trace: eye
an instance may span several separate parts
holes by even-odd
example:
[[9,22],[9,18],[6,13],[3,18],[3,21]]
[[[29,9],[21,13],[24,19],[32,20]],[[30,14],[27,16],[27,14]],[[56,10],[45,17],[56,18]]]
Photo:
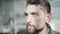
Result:
[[28,16],[28,14],[26,13],[23,14],[26,16]]
[[39,14],[37,13],[30,13],[34,16],[37,16]]

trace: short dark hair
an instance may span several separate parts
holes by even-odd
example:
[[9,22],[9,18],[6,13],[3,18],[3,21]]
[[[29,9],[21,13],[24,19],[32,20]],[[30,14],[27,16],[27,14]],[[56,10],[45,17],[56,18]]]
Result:
[[26,2],[26,6],[30,5],[28,4],[35,5],[39,4],[45,8],[46,8],[47,12],[47,13],[51,13],[51,8],[50,3],[46,0],[27,0]]

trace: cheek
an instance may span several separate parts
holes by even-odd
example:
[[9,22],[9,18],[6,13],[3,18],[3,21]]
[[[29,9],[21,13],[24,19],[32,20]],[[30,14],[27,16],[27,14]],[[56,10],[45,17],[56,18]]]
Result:
[[40,18],[38,17],[33,17],[33,21],[36,23],[40,21]]
[[39,24],[40,26],[41,20],[41,18],[39,17],[35,17],[33,18],[36,28]]
[[43,27],[43,26],[45,23],[45,17],[44,16],[40,16],[38,17],[34,17],[34,19],[37,29],[39,27]]
[[34,21],[39,24],[40,22],[44,22],[45,21],[45,17],[43,16],[37,16],[39,17],[34,17]]

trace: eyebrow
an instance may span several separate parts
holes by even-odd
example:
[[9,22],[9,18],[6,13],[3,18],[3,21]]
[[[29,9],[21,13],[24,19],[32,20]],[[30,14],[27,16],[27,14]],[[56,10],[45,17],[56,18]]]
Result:
[[36,12],[31,12],[31,14],[34,13],[38,13]]

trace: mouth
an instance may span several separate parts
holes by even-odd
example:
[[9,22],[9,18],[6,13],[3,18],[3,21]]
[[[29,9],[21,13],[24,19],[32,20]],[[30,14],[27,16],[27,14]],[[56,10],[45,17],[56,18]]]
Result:
[[28,26],[28,28],[35,28],[32,26]]
[[27,25],[27,29],[30,30],[34,30],[34,26],[32,25]]

